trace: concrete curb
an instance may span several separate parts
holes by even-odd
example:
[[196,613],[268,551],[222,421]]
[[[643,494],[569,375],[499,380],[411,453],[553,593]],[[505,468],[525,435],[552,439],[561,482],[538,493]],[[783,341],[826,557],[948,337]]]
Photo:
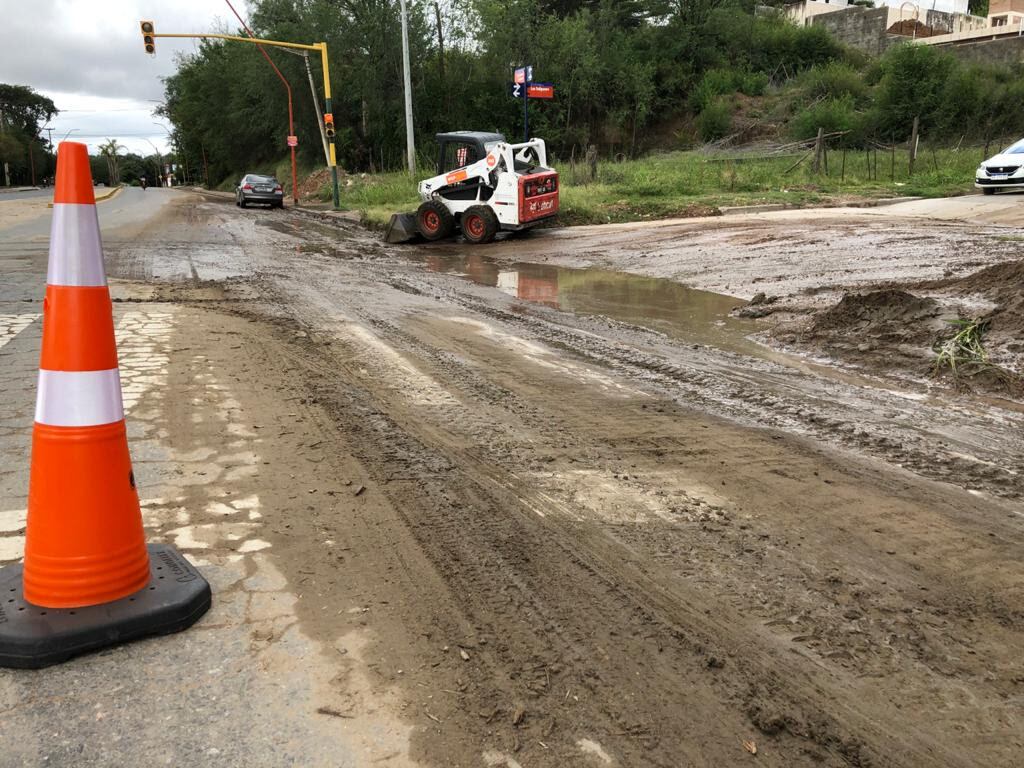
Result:
[[235,193],[217,190],[210,190],[198,187],[192,187],[189,191],[198,194],[216,197],[221,197],[227,199],[235,199]]
[[805,205],[781,203],[775,203],[759,205],[735,206],[723,206],[719,208],[721,215],[730,215],[769,212],[785,210],[820,210],[834,208],[870,208],[887,206],[905,202],[911,202],[926,199],[918,196],[903,197],[883,198],[873,200],[827,203],[815,205]]
[[119,194],[123,190],[124,186],[119,186],[101,195],[96,197],[95,200],[97,203],[105,201],[113,198]]
[[[307,208],[286,204],[283,210],[288,213],[319,221],[347,225],[357,225],[364,226],[359,213],[355,211],[337,211]],[[233,193],[216,190],[210,190],[192,187],[190,191],[198,195],[234,200],[235,196]]]
[[[95,197],[95,202],[98,203],[112,199],[120,193],[124,187],[123,185],[112,189],[109,191]],[[47,208],[53,208],[54,204],[51,202],[47,204]]]

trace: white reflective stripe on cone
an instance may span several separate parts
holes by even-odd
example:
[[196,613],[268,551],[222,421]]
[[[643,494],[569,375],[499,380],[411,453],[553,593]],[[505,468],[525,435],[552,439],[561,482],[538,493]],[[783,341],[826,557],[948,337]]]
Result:
[[35,421],[46,425],[74,427],[104,425],[124,419],[119,372],[117,368],[108,370],[73,372],[40,369]]
[[96,205],[58,203],[53,205],[47,284],[65,286],[105,286],[106,282]]

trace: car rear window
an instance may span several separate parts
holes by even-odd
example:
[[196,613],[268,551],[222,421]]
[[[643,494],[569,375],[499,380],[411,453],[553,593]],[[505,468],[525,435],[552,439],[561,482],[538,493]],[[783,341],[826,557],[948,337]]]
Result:
[[246,178],[247,181],[257,183],[276,183],[276,179],[272,176],[252,175],[248,175]]

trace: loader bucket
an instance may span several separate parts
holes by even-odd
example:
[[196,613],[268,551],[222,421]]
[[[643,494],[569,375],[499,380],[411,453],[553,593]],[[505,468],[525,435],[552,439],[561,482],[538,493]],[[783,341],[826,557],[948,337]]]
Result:
[[397,213],[392,216],[386,229],[384,238],[386,243],[403,243],[412,241],[418,237],[416,226],[415,214],[411,213]]

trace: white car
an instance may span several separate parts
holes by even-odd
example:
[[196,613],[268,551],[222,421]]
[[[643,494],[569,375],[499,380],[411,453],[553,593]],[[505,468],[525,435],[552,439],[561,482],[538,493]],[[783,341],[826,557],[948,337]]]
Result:
[[1011,146],[1000,153],[982,162],[976,172],[976,178],[975,187],[983,190],[984,194],[989,195],[993,194],[999,189],[1024,189],[1024,139]]

